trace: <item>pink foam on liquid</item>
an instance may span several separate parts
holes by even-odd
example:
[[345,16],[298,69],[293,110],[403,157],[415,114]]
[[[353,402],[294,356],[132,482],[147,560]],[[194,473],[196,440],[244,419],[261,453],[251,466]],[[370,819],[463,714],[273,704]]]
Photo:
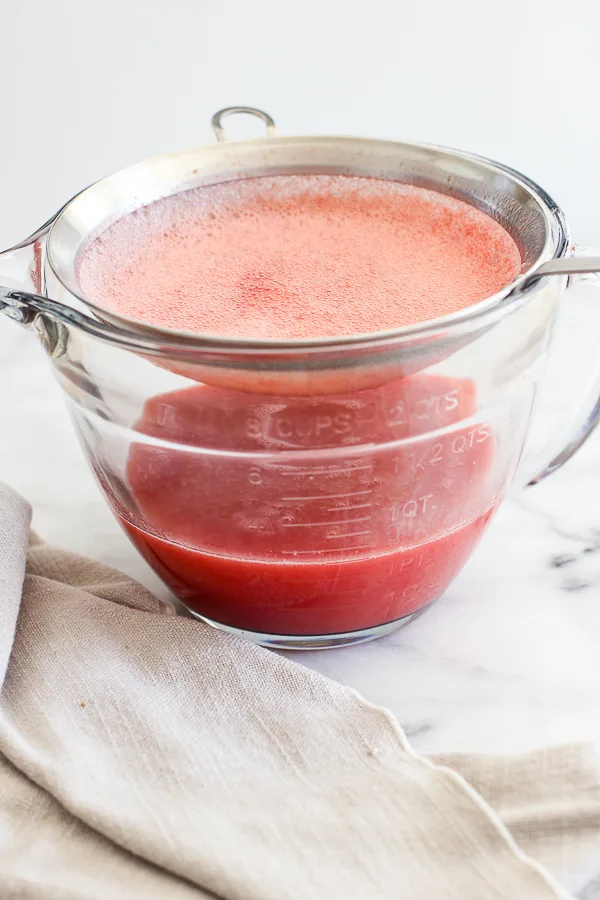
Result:
[[484,213],[459,200],[429,190],[385,180],[339,175],[293,175],[255,178],[201,187],[155,202],[117,221],[86,247],[78,260],[78,277],[84,295],[101,307],[149,324],[196,332],[246,338],[311,338],[377,331],[412,324],[455,312],[497,292],[516,277],[522,265],[518,247],[504,228]]

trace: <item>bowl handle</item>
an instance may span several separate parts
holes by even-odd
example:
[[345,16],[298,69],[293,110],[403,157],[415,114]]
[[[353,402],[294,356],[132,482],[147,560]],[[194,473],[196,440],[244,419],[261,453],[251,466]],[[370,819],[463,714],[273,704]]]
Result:
[[[568,276],[567,289],[582,283],[589,284],[600,289],[600,251],[596,250],[585,251],[581,248],[575,248],[580,252],[570,257],[552,259],[543,264],[520,284],[519,288],[525,290],[544,276]],[[535,475],[525,482],[527,486],[538,484],[566,463],[590,436],[600,421],[600,375],[599,373],[590,396],[582,406],[576,418],[576,423],[567,442],[557,454]]]

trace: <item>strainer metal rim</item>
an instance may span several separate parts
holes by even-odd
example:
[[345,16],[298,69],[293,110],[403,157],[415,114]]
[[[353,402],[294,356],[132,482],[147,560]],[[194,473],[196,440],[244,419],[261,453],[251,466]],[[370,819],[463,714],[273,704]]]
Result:
[[[570,252],[570,239],[565,217],[560,207],[541,186],[517,170],[483,156],[439,145],[415,142],[382,141],[378,139],[320,135],[269,138],[210,145],[152,157],[121,170],[89,186],[68,201],[55,217],[49,228],[46,249],[47,264],[57,280],[67,292],[95,314],[100,322],[127,333],[131,339],[140,338],[145,344],[154,343],[164,351],[169,345],[180,349],[227,352],[328,350],[377,344],[452,330],[493,312],[506,312],[521,301],[534,288],[536,271],[548,260],[562,258]],[[91,191],[109,183],[114,178],[128,172],[169,160],[176,160],[192,153],[219,153],[226,147],[242,151],[267,145],[271,148],[288,144],[315,144],[326,142],[353,142],[398,151],[403,147],[451,156],[478,164],[504,175],[531,195],[544,217],[546,229],[545,244],[535,263],[497,293],[454,313],[423,322],[382,331],[309,339],[263,339],[239,338],[153,326],[110,311],[94,303],[81,292],[76,281],[76,253],[69,267],[56,261],[53,251],[53,240],[64,218],[76,202],[82,202]]]

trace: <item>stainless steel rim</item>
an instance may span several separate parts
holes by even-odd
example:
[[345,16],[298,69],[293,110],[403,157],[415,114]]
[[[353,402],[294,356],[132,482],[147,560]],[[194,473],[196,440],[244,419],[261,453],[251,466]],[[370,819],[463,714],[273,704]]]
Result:
[[[563,258],[569,251],[569,237],[564,214],[548,194],[535,182],[513,169],[480,156],[433,145],[340,137],[273,137],[275,125],[271,117],[261,111],[245,107],[232,107],[215,114],[212,124],[220,143],[197,149],[153,158],[123,170],[89,187],[65,204],[50,225],[47,246],[47,262],[54,276],[64,289],[98,317],[99,321],[128,335],[129,341],[160,345],[163,351],[170,346],[181,350],[210,349],[224,353],[316,351],[369,346],[429,335],[440,331],[449,332],[491,314],[503,315],[523,300],[529,290],[539,278],[553,273],[545,270],[551,261]],[[159,166],[176,167],[192,154],[219,154],[224,148],[233,147],[239,152],[269,148],[270,152],[286,146],[321,146],[327,143],[340,147],[349,143],[369,149],[389,149],[391,153],[403,150],[435,154],[484,167],[496,176],[501,175],[533,198],[546,223],[546,242],[534,264],[498,293],[453,314],[417,324],[378,332],[312,339],[282,340],[259,340],[232,338],[208,333],[204,334],[156,327],[110,312],[96,305],[81,293],[76,282],[74,256],[70,266],[55,257],[55,238],[65,218],[75,204],[84,202],[87,196],[93,199],[92,192],[110,188],[112,180]],[[265,124],[269,139],[227,143],[222,124],[223,117],[239,113],[257,115]]]

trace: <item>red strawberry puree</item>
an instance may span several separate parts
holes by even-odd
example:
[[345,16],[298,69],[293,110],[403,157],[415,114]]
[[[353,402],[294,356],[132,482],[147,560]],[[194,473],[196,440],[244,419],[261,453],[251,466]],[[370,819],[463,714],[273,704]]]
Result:
[[[355,631],[393,621],[421,609],[442,593],[470,555],[504,488],[493,466],[495,438],[490,425],[465,422],[478,410],[474,387],[469,380],[422,373],[357,393],[315,397],[266,396],[201,384],[153,397],[144,406],[135,429],[157,440],[131,445],[127,466],[128,485],[113,502],[123,526],[146,558],[188,607],[217,622],[258,633],[305,636]],[[463,202],[424,189],[370,178],[312,175],[259,178],[200,188],[157,202],[116,222],[82,252],[78,270],[82,290],[94,303],[147,324],[241,338],[311,338],[377,331],[424,321],[460,310],[498,291],[517,276],[522,262],[514,241],[498,223]],[[108,478],[98,473],[110,495]]]
[[519,251],[509,234],[486,214],[456,199],[417,187],[369,178],[315,175],[257,178],[200,188],[154,203],[115,223],[85,251],[79,265],[79,280],[84,293],[98,305],[146,323],[196,332],[251,338],[310,338],[376,331],[411,324],[455,312],[493,294],[514,279],[521,266]]

